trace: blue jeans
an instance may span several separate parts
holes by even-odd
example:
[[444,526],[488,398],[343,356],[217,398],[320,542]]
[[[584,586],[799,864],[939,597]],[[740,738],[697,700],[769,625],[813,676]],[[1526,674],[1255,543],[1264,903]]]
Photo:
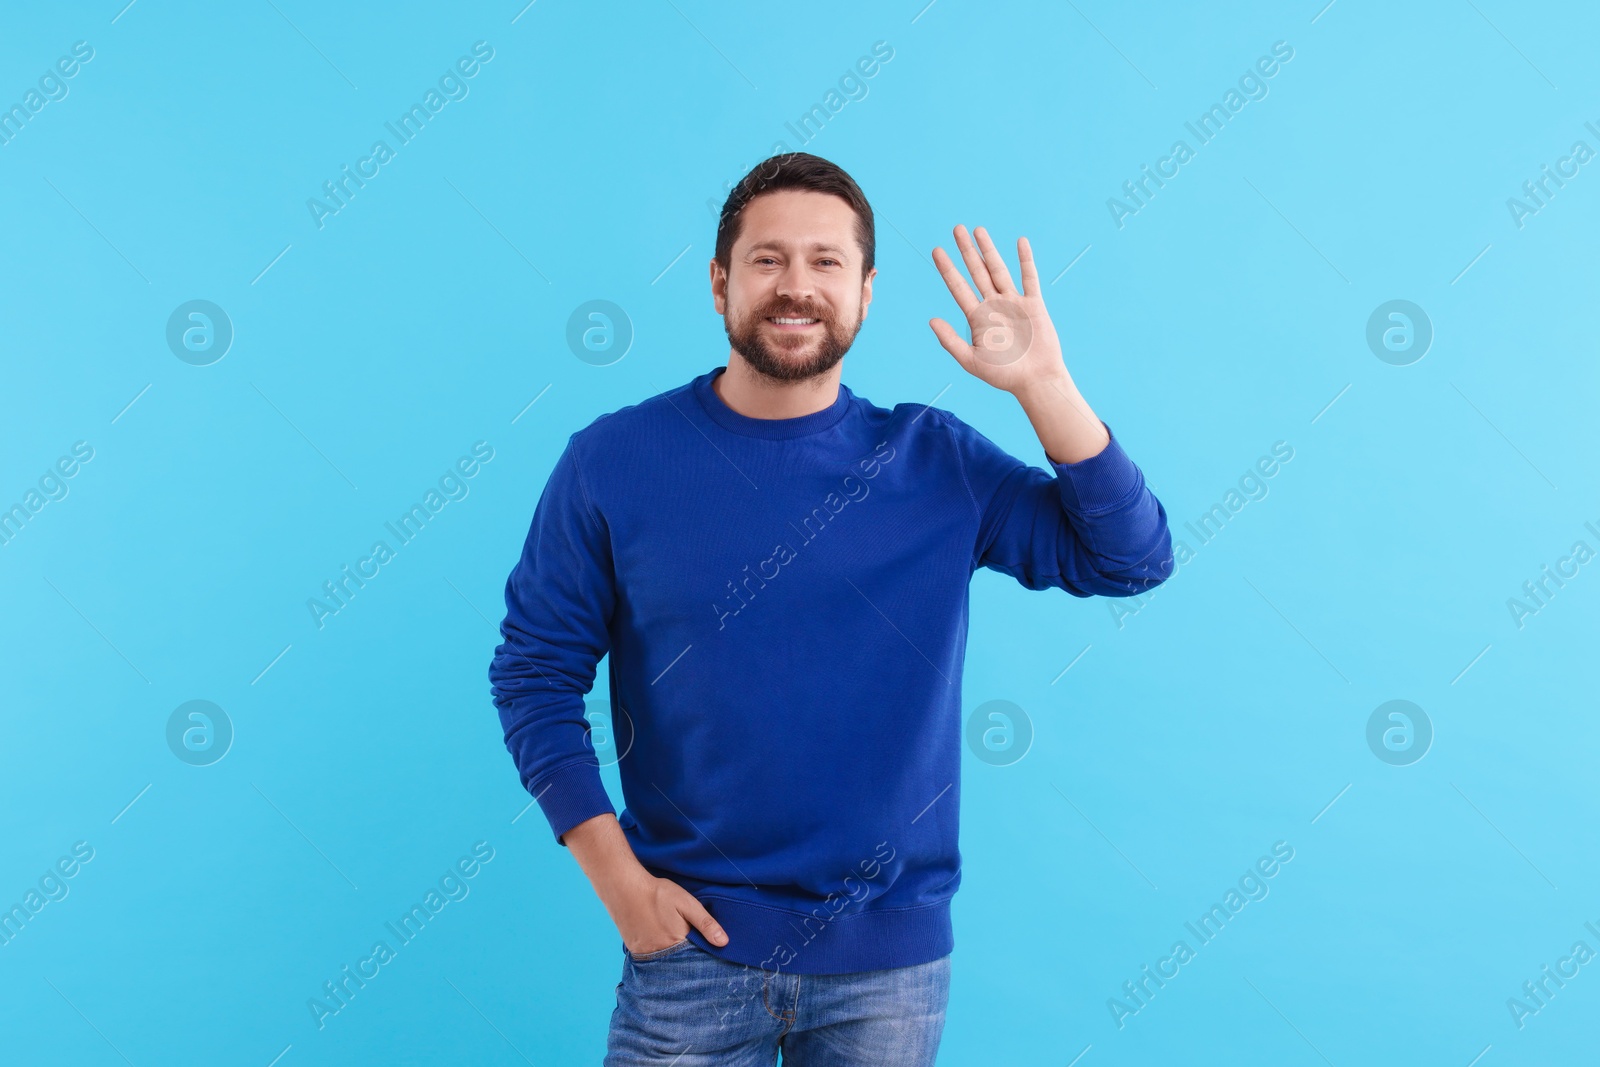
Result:
[[950,957],[900,968],[833,975],[788,974],[721,960],[686,939],[659,951],[637,955],[624,951],[624,968],[611,1021],[605,1067],[773,1067],[781,1049],[784,1067],[932,1067],[942,1033],[949,986]]

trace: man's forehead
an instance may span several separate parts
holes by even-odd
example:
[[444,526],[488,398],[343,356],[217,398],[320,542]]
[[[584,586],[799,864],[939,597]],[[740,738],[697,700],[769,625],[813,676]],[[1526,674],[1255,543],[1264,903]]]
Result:
[[809,191],[786,190],[753,199],[744,209],[740,236],[748,241],[808,247],[816,247],[848,241],[854,234],[855,214],[849,205],[836,196]]

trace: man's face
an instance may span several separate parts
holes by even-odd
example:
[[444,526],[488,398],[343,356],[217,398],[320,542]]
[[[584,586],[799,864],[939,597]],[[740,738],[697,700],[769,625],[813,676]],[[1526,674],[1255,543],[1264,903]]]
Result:
[[758,373],[778,381],[798,381],[826,373],[838,364],[853,342],[867,314],[875,268],[863,279],[862,253],[855,236],[856,214],[842,198],[808,190],[785,189],[757,196],[743,209],[741,232],[730,254],[730,265],[725,277],[714,259],[710,270],[717,312],[723,314],[731,347]]

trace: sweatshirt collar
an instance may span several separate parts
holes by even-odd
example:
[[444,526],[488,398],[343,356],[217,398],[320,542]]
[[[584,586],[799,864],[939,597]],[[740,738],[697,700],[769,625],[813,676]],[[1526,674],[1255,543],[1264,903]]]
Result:
[[753,418],[734,411],[716,394],[712,383],[717,376],[726,372],[726,366],[719,366],[695,378],[692,383],[695,396],[708,417],[727,430],[745,436],[772,439],[794,438],[823,431],[835,425],[843,417],[853,398],[853,393],[840,381],[836,398],[829,407],[799,417],[780,419]]

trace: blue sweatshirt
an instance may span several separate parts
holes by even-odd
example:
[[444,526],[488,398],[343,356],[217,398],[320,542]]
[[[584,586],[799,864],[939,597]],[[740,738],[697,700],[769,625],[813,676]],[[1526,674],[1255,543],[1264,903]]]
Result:
[[691,928],[694,944],[722,959],[787,973],[841,973],[925,963],[953,950],[950,902],[960,882],[958,823],[963,725],[961,685],[971,577],[979,565],[1009,575],[1029,589],[1059,588],[1079,597],[1134,595],[1165,581],[1174,569],[1166,513],[1114,435],[1099,455],[1046,470],[1015,459],[949,412],[914,402],[881,409],[842,384],[830,407],[795,419],[756,419],[734,412],[712,390],[720,366],[676,388],[598,418],[568,439],[537,504],[522,553],[506,584],[506,614],[489,675],[508,750],[556,836],[612,808],[583,712],[600,660],[609,653],[609,697],[625,806],[618,822],[646,870],[684,886],[730,936],[720,949]]

